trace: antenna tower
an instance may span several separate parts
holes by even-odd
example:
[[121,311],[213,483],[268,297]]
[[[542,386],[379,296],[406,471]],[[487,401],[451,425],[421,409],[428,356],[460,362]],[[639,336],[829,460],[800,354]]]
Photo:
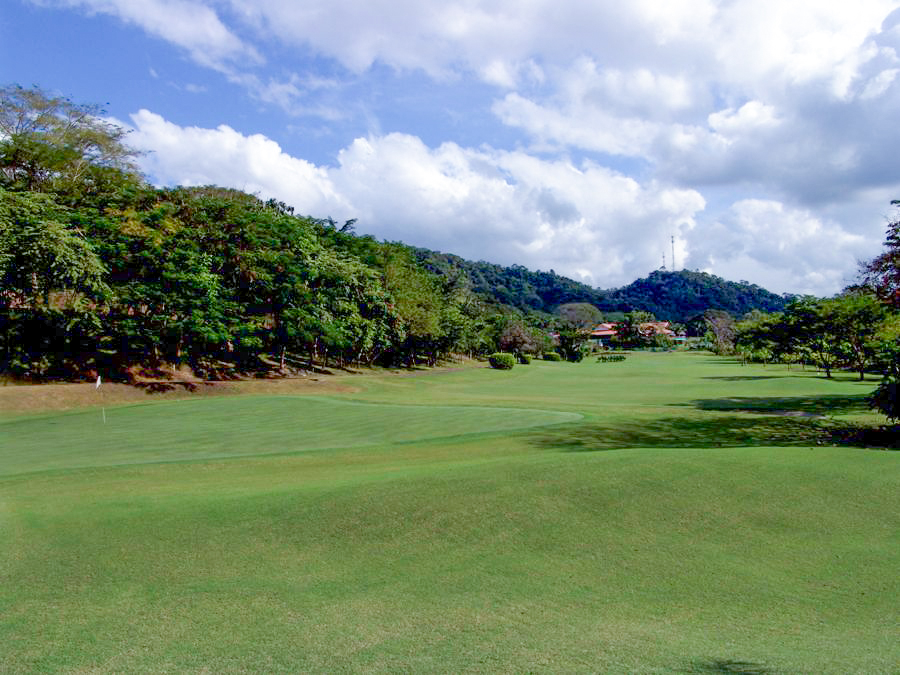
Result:
[[672,254],[672,271],[676,271],[676,263],[674,241],[674,235],[671,236]]

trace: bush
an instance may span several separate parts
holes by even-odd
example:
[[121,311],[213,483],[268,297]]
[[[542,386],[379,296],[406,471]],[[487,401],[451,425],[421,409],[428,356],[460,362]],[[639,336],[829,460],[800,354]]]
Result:
[[502,353],[494,353],[489,356],[489,362],[492,368],[508,370],[513,368],[516,360],[514,354]]
[[900,420],[900,378],[890,375],[886,375],[870,399],[870,407],[878,410],[890,420]]
[[558,353],[554,352],[543,353],[542,359],[546,361],[551,361],[558,362],[562,360],[562,357]]
[[519,364],[527,365],[531,363],[532,358],[529,354],[519,353],[517,356],[517,360]]
[[622,362],[626,360],[626,355],[622,354],[603,354],[598,357],[597,362],[602,363],[618,362]]
[[589,354],[589,350],[585,348],[581,348],[576,351],[570,351],[566,356],[566,360],[573,363],[578,363],[582,361],[585,356]]

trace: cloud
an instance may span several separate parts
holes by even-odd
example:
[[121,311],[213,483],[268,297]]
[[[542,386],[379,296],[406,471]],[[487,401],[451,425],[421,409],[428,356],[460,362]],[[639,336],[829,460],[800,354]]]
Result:
[[38,0],[37,4],[78,8],[94,13],[106,14],[138,27],[150,34],[163,39],[187,51],[193,60],[202,65],[219,70],[231,70],[235,63],[259,64],[262,60],[260,53],[252,46],[242,40],[226,26],[214,10],[202,2],[189,0]]
[[892,3],[864,2],[858,8],[778,3],[771,16],[739,1],[717,8],[691,46],[668,43],[663,48],[673,53],[648,69],[637,57],[629,67],[611,66],[597,56],[582,56],[568,65],[544,66],[549,85],[527,94],[512,90],[495,103],[492,111],[503,123],[527,134],[538,149],[588,152],[640,159],[649,165],[659,180],[699,189],[720,186],[740,187],[757,197],[775,198],[798,206],[815,207],[853,198],[874,187],[900,186],[900,165],[890,159],[900,140],[895,111],[900,107],[900,19],[896,13],[887,17]]
[[212,129],[178,126],[147,110],[142,110],[131,116],[130,145],[147,153],[140,160],[142,168],[158,185],[183,185],[193,186],[213,184],[240,189],[267,198],[273,197],[296,205],[304,212],[324,217],[347,209],[328,178],[327,171],[285,154],[277,143],[261,135],[246,136],[225,125]]
[[734,279],[767,279],[770,290],[817,294],[832,293],[852,282],[855,276],[855,261],[869,257],[871,245],[865,237],[849,232],[838,223],[818,216],[807,210],[790,208],[779,202],[770,200],[746,199],[736,202],[719,218],[698,227],[692,238],[692,247],[685,266],[692,268],[727,270],[726,277]]

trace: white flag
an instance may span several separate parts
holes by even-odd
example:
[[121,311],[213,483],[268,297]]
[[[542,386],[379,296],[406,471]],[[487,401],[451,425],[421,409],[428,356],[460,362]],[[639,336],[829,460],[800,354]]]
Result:
[[95,389],[100,389],[101,385],[101,376],[98,375],[96,382]]

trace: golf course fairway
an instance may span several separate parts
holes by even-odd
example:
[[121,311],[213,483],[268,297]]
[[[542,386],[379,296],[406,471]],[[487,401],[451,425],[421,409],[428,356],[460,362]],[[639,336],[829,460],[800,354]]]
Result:
[[506,371],[470,366],[424,373],[345,376],[348,391],[211,396],[88,407],[0,416],[0,672],[474,672],[900,673],[900,453],[850,442],[848,430],[885,423],[865,405],[874,384],[840,372],[831,380],[812,370],[742,364],[701,353],[634,353],[621,363],[559,363],[538,361]]

